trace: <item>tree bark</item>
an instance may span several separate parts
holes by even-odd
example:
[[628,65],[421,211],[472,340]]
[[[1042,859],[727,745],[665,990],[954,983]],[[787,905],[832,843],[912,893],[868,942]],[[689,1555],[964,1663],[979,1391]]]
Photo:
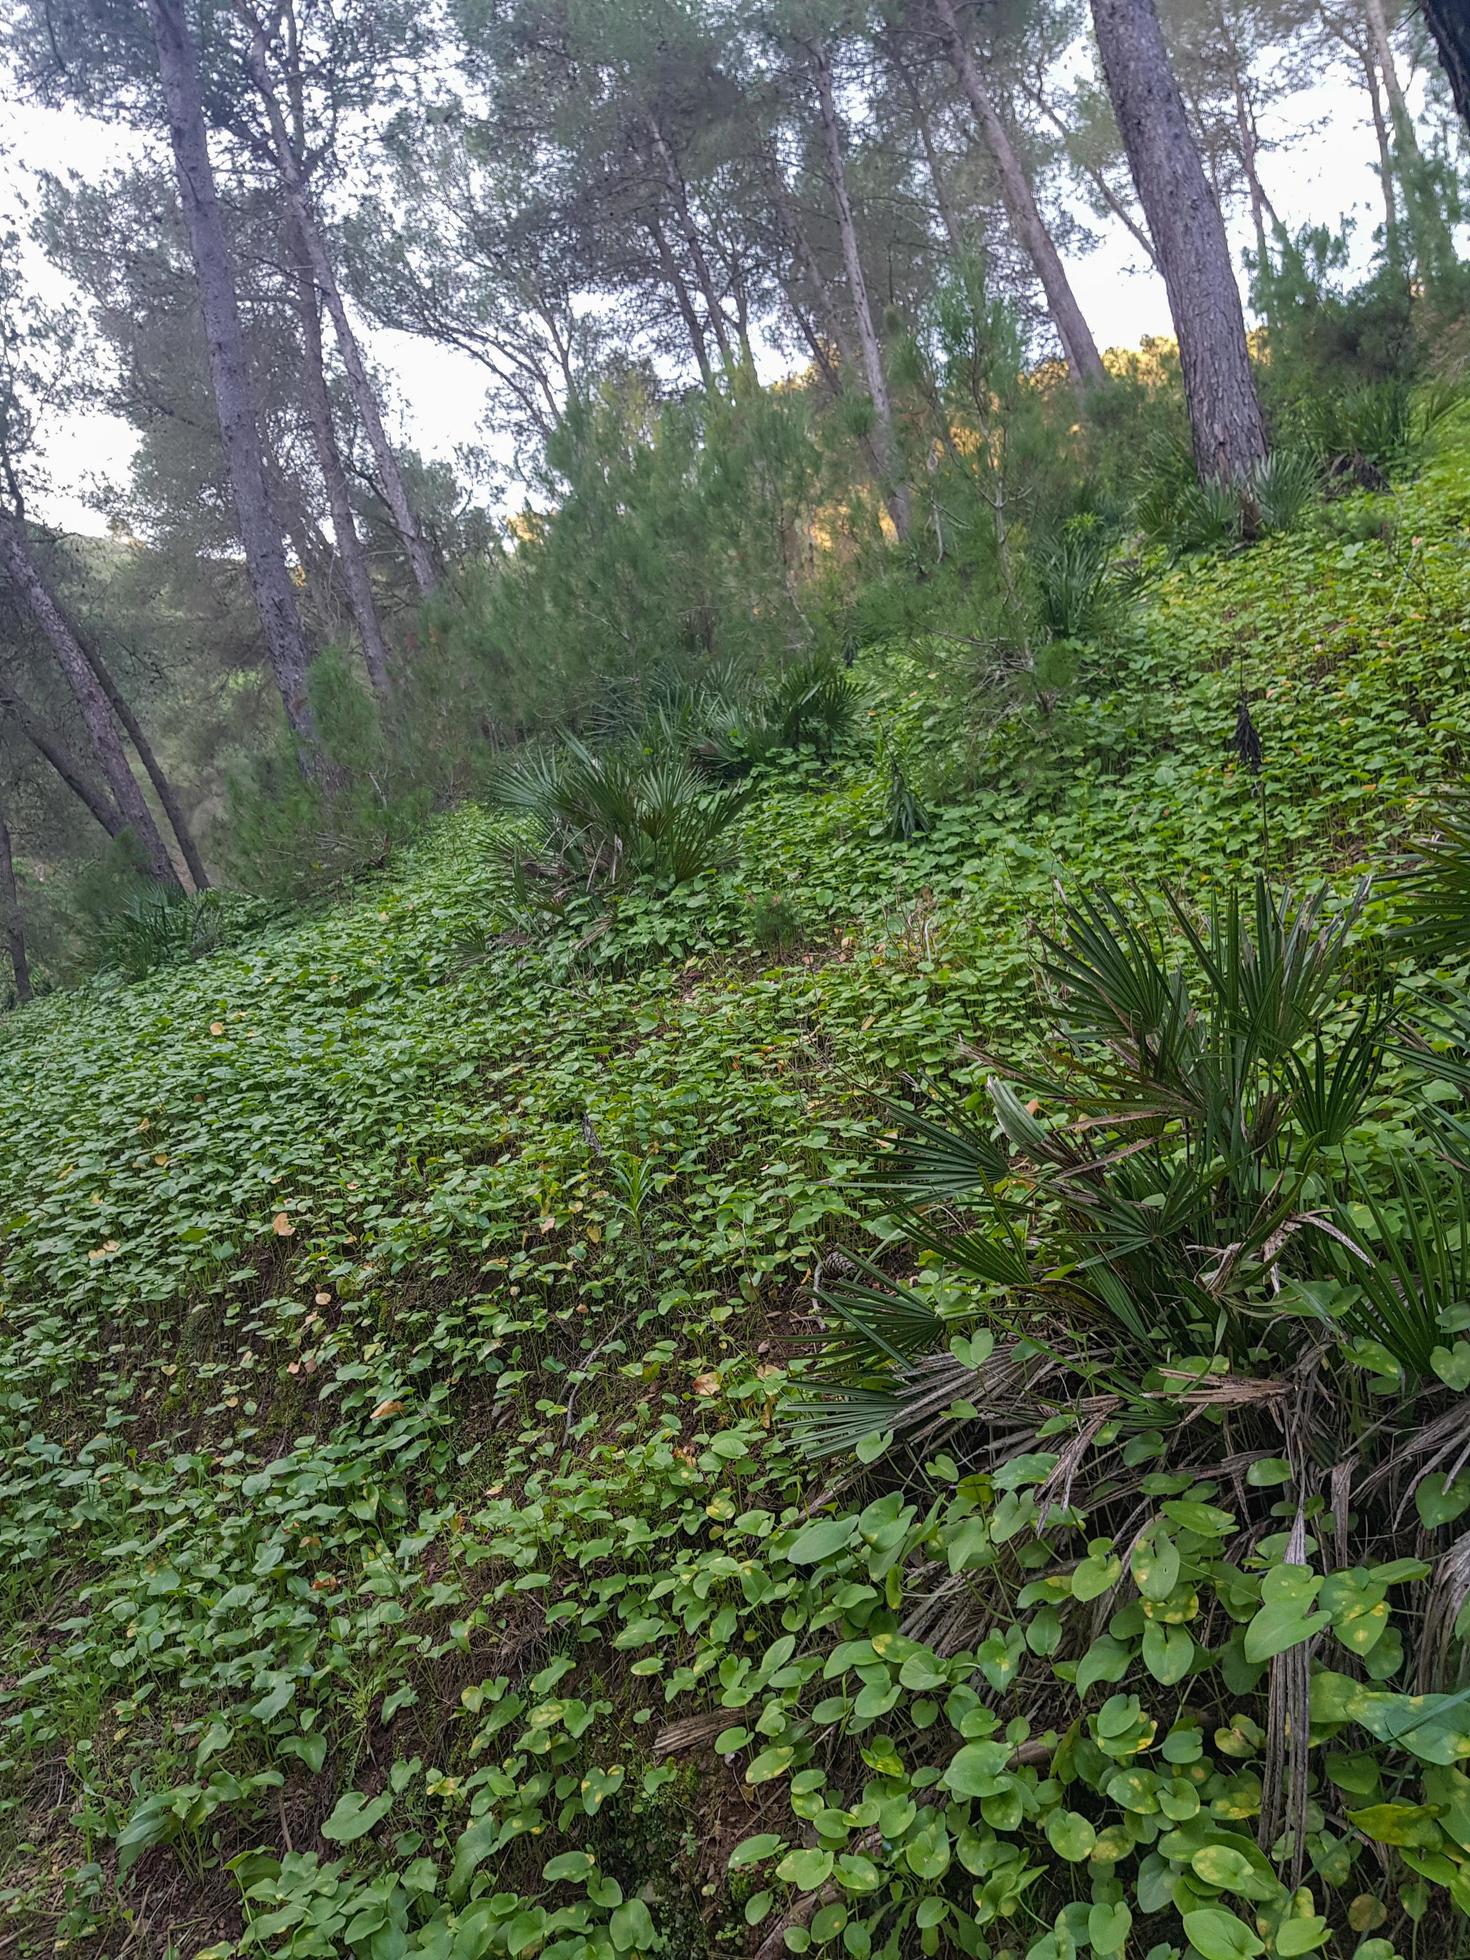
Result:
[[687,332],[705,389],[712,388],[714,378],[704,331],[686,284],[675,260],[662,226],[655,212],[647,218],[647,229],[656,246],[664,279],[674,293],[676,303]]
[[170,778],[162,767],[145,733],[97,649],[84,634],[77,633],[77,639],[112,709],[128,737],[153,787],[177,842],[195,891],[208,890],[211,882]]
[[1392,144],[1387,123],[1377,67],[1369,48],[1364,48],[1361,55],[1369,94],[1379,158],[1379,168],[1385,207],[1385,247],[1390,263],[1402,266],[1402,249],[1400,239]]
[[1397,162],[1401,171],[1397,188],[1402,193],[1408,239],[1422,288],[1431,293],[1440,283],[1447,269],[1458,263],[1453,240],[1435,189],[1425,180],[1423,158],[1411,114],[1399,80],[1383,0],[1363,0],[1372,52],[1387,97],[1393,153],[1389,163]]
[[1406,156],[1417,156],[1419,152],[1411,115],[1398,76],[1390,38],[1387,17],[1381,0],[1364,0],[1364,8],[1375,59],[1387,95],[1394,138]]
[[1264,424],[1249,359],[1242,305],[1219,208],[1211,194],[1169,62],[1154,0],[1092,0],[1092,11],[1106,79],[1144,213],[1160,259],[1179,346],[1196,466],[1201,477],[1236,484],[1246,479],[1268,452]]
[[953,257],[959,259],[965,250],[963,236],[945,185],[943,171],[920,90],[894,41],[890,37],[885,43],[890,63],[909,99],[916,131],[919,137],[942,225]]
[[264,30],[244,0],[237,0],[237,11],[251,32],[249,67],[268,120],[275,163],[292,223],[304,248],[312,276],[332,324],[342,358],[352,400],[372,452],[378,481],[421,595],[428,597],[438,585],[437,571],[411,503],[398,461],[387,435],[375,389],[369,377],[309,195],[301,162],[292,141],[268,70]]
[[646,116],[646,124],[705,305],[706,314],[726,368],[734,366],[735,361],[722,308],[718,302],[707,257],[690,209],[685,182],[656,115],[650,110]]
[[1461,117],[1470,131],[1470,13],[1462,0],[1421,0],[1423,15]]
[[952,63],[970,103],[982,141],[994,162],[1009,220],[1038,277],[1076,387],[1082,392],[1106,379],[1104,366],[1023,168],[960,29],[952,0],[934,0]]
[[14,868],[12,842],[4,808],[0,805],[0,910],[3,914],[6,945],[10,957],[17,1003],[24,1004],[33,997],[22,914]]
[[1266,220],[1268,213],[1275,221],[1275,215],[1261,179],[1258,166],[1259,138],[1253,110],[1247,96],[1245,80],[1230,35],[1230,28],[1222,9],[1217,8],[1216,17],[1229,63],[1233,108],[1242,168],[1246,179],[1253,227],[1256,239],[1258,267],[1264,268],[1268,261],[1268,236]]
[[370,682],[379,700],[386,697],[390,689],[387,649],[365,553],[358,530],[334,423],[325,374],[318,293],[304,266],[295,277],[296,303],[302,332],[304,392],[315,448],[326,491],[336,547]]
[[333,774],[321,749],[308,694],[309,653],[288,573],[280,532],[271,517],[259,430],[251,397],[248,367],[232,270],[207,143],[200,78],[181,0],[148,0],[167,109],[171,142],[199,292],[222,445],[239,523],[247,576],[266,640],[271,666],[305,776],[326,781]]
[[911,524],[910,493],[898,473],[893,414],[878,337],[867,292],[847,184],[840,125],[837,116],[830,56],[824,43],[813,42],[810,49],[816,75],[824,149],[863,368],[875,416],[874,449],[879,465],[885,502],[899,539],[907,539]]
[[79,641],[49,591],[17,521],[0,508],[0,560],[39,625],[76,700],[102,772],[127,829],[132,832],[150,876],[165,884],[179,884],[178,876],[161,835],[124,754],[111,705]]
[[50,766],[61,780],[83,804],[109,837],[117,837],[127,829],[126,821],[101,788],[91,780],[81,762],[64,743],[58,734],[31,711],[27,705],[9,692],[0,692],[0,715],[8,715],[23,735]]

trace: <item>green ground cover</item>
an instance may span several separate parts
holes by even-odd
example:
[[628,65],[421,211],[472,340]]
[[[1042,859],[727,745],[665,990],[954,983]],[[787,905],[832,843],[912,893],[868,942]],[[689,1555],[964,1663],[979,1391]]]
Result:
[[[1322,1705],[1304,1871],[1258,1842],[1267,1690],[1262,1665],[1207,1664],[1259,1610],[1275,1549],[1214,1586],[1215,1619],[1146,1613],[1222,1552],[1228,1494],[1195,1472],[1151,1494],[1174,1520],[1169,1585],[1073,1520],[996,1524],[1028,1485],[975,1473],[962,1447],[810,1461],[781,1411],[812,1335],[818,1262],[874,1242],[882,1202],[860,1187],[890,1120],[876,1097],[906,1074],[976,1088],[984,1052],[1026,1055],[1042,1027],[1031,935],[1096,879],[1203,899],[1259,868],[1300,883],[1386,864],[1464,760],[1470,717],[1470,452],[1455,444],[1397,495],[1327,505],[1304,531],[1163,574],[1058,701],[991,719],[959,685],[964,646],[870,647],[857,662],[862,714],[836,758],[792,757],[761,773],[729,866],[667,891],[630,887],[601,937],[538,933],[514,909],[490,815],[462,810],[348,900],[131,986],[99,981],[0,1022],[0,1951],[396,1955],[1029,1952],[1039,1960],[1191,1948],[1208,1960],[1405,1949],[1430,1892],[1465,1912],[1466,1740],[1418,1751]],[[889,838],[875,732],[897,744],[936,821],[906,842]],[[947,1581],[985,1572],[971,1621],[944,1640],[927,1605]],[[1440,1514],[1410,1513],[1405,1552],[1432,1561],[1453,1540],[1453,1478]],[[1264,753],[1258,778],[1232,745],[1243,694]],[[1079,1634],[1076,1609],[1106,1592],[1115,1618]],[[1358,1681],[1346,1642],[1318,1678]]]

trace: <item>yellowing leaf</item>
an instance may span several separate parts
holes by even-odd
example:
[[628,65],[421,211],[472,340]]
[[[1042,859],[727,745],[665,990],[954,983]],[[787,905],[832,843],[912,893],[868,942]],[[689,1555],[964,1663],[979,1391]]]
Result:
[[295,1227],[289,1216],[284,1210],[274,1215],[272,1222],[272,1230],[278,1237],[287,1237],[294,1234]]

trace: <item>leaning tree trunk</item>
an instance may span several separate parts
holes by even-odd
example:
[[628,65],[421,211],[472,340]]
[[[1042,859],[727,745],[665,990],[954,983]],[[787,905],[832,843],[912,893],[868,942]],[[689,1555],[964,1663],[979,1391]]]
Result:
[[309,654],[279,531],[271,516],[260,437],[251,395],[248,367],[231,264],[207,142],[200,78],[182,0],[148,0],[181,199],[188,228],[208,348],[210,370],[224,456],[239,524],[248,580],[267,643],[272,670],[295,741],[300,767],[308,778],[326,780],[333,773],[321,749],[308,694]]
[[1365,12],[1375,59],[1387,94],[1394,139],[1406,156],[1418,156],[1418,145],[1413,123],[1398,75],[1392,48],[1387,17],[1381,0],[1365,0]]
[[1392,139],[1390,135],[1376,61],[1369,45],[1361,51],[1379,158],[1379,168],[1385,208],[1385,249],[1391,265],[1401,267],[1403,262],[1399,226]]
[[14,868],[12,842],[4,808],[0,805],[0,912],[3,916],[5,942],[10,958],[17,1001],[22,1005],[32,999],[33,991],[30,976],[23,920]]
[[265,33],[252,13],[242,9],[251,31],[250,70],[269,122],[274,158],[288,210],[321,299],[332,322],[353,403],[371,450],[379,484],[421,595],[430,596],[438,583],[437,570],[410,500],[400,466],[386,432],[378,399],[348,314],[307,187],[300,159],[291,138],[267,67]]
[[172,784],[129,704],[95,646],[83,635],[77,634],[78,641],[107,699],[130,741],[152,785],[178,844],[195,891],[207,890],[211,882],[189,825]]
[[892,37],[885,37],[883,42],[890,66],[908,98],[916,132],[919,136],[928,175],[936,198],[938,211],[952,258],[959,259],[964,253],[964,241],[958,219],[947,192],[942,164],[934,140],[930,121],[919,86],[914,80],[900,49]]
[[[819,372],[832,394],[840,399],[844,391],[844,373],[856,375],[860,364],[856,350],[816,258],[811,242],[792,204],[777,161],[768,155],[764,160],[780,229],[797,259],[819,317],[819,325],[837,351],[841,365],[836,367],[800,303],[783,280],[783,286],[794,320],[812,352]],[[883,472],[869,432],[863,432],[858,438],[865,465],[881,493],[883,488]]]
[[1154,0],[1092,0],[1092,10],[1106,80],[1140,199],[1161,264],[1178,341],[1196,465],[1201,478],[1233,483],[1244,481],[1268,453],[1265,428],[1247,348],[1243,310],[1219,207],[1211,194],[1170,65]]
[[142,853],[149,874],[163,884],[179,884],[177,873],[152,815],[126,759],[110,703],[70,625],[48,589],[17,521],[7,512],[0,510],[0,559],[46,639],[75,698],[101,769],[117,806]]
[[1009,220],[1039,279],[1075,385],[1083,392],[1104,380],[1106,372],[1090,330],[1078,304],[1023,167],[961,31],[952,0],[934,0],[951,61],[968,98],[984,145],[995,165]]
[[1439,196],[1425,177],[1423,155],[1406,98],[1399,79],[1383,0],[1365,0],[1365,12],[1373,55],[1387,97],[1394,160],[1398,165],[1408,238],[1417,268],[1419,282],[1426,292],[1433,292],[1459,260]]
[[304,393],[317,456],[326,490],[335,543],[363,653],[364,663],[375,694],[383,700],[390,688],[386,642],[378,612],[367,558],[358,530],[336,432],[325,374],[318,294],[308,272],[303,269],[296,278],[297,308],[302,330]]
[[907,539],[911,522],[909,489],[898,475],[893,413],[878,338],[869,301],[848,190],[840,127],[837,115],[830,57],[824,44],[816,42],[811,49],[816,74],[824,149],[864,373],[875,413],[874,446],[882,476],[885,501],[899,539]]
[[31,711],[26,704],[9,692],[0,695],[0,718],[11,718],[24,737],[49,765],[64,784],[83,804],[109,837],[116,838],[128,829],[125,819],[100,786],[93,781],[80,761],[67,747],[58,734]]
[[649,110],[646,121],[654,149],[705,304],[706,313],[726,369],[736,365],[722,308],[718,300],[707,256],[690,208],[684,179],[656,115]]
[[1470,11],[1463,0],[1421,0],[1423,16],[1435,45],[1461,118],[1470,130]]

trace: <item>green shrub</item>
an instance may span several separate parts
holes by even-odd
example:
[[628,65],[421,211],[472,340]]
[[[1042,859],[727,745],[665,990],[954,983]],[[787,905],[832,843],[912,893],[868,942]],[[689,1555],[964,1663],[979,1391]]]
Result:
[[1318,496],[1322,481],[1322,468],[1316,456],[1304,448],[1278,447],[1252,473],[1248,488],[1249,495],[1254,500],[1256,526],[1261,535],[1295,530]]
[[[1393,987],[1378,943],[1357,937],[1367,889],[1345,905],[1277,898],[1261,883],[1199,922],[1177,901],[1141,919],[1101,893],[1066,909],[1062,934],[1042,941],[1041,974],[1054,1016],[1050,1057],[1019,1078],[886,1110],[896,1142],[869,1181],[893,1228],[881,1261],[844,1253],[818,1284],[833,1330],[796,1419],[808,1448],[895,1459],[859,1518],[810,1523],[787,1555],[861,1585],[917,1530],[936,1552],[897,1629],[843,1642],[825,1655],[808,1719],[851,1722],[877,1783],[832,1755],[802,1783],[829,1812],[900,1800],[919,1829],[893,1857],[890,1824],[862,1846],[875,1871],[872,1898],[904,1896],[916,1870],[960,1952],[982,1953],[1000,1887],[1024,1885],[1036,1954],[1121,1953],[1125,1939],[1222,1960],[1325,1949],[1345,1917],[1342,1947],[1399,1911],[1454,1940],[1470,1902],[1470,1617],[1457,1521],[1470,1506],[1465,1450],[1470,1347],[1470,1168],[1444,1161],[1432,1114],[1406,1121],[1403,1066],[1388,1053]],[[923,1860],[939,1845],[985,1886],[947,1888]],[[807,1863],[793,1854],[774,1873],[809,1892]],[[923,1527],[913,1496],[918,1463],[933,1506]],[[802,1734],[801,1691],[780,1735]],[[935,1740],[940,1707],[959,1739]]]
[[95,927],[90,944],[91,963],[99,969],[116,971],[129,979],[138,979],[155,970],[203,957],[218,944],[220,897],[214,891],[188,895],[181,890],[153,885],[131,894],[121,907]]
[[1325,467],[1312,444],[1277,446],[1240,486],[1197,480],[1191,454],[1180,445],[1156,448],[1134,513],[1142,531],[1177,557],[1192,551],[1217,550],[1257,537],[1295,529],[1318,495]]
[[783,956],[790,953],[800,942],[802,929],[799,914],[791,901],[780,893],[763,893],[753,900],[750,915],[750,930],[753,941],[761,950]]
[[1117,612],[1117,594],[1111,576],[1114,556],[1112,539],[1096,520],[1077,520],[1067,526],[1058,541],[1036,556],[1037,622],[1050,639],[1083,641],[1095,637],[1110,625]]
[[1460,403],[1460,391],[1444,383],[1418,386],[1404,377],[1391,377],[1347,389],[1328,389],[1314,395],[1301,408],[1302,433],[1331,475],[1356,481],[1368,488],[1383,488],[1389,478],[1413,469],[1420,463],[1435,431]]
[[335,889],[366,872],[381,869],[396,850],[420,833],[434,803],[433,785],[395,751],[379,710],[358,675],[356,664],[342,649],[330,649],[312,663],[310,698],[331,774],[327,781],[306,781],[299,770],[292,746],[282,727],[275,748],[249,760],[229,781],[227,810],[219,828],[219,853],[236,880],[247,891],[267,898],[298,899]]
[[577,892],[611,886],[642,874],[679,885],[725,860],[727,832],[754,793],[751,785],[711,790],[689,763],[679,757],[597,755],[569,736],[554,750],[530,750],[503,763],[491,780],[486,798],[492,807],[527,819],[535,836],[531,851],[512,851],[521,887],[539,886],[548,902],[560,907]]
[[738,776],[784,752],[806,749],[826,758],[832,754],[852,724],[857,694],[849,673],[822,655],[815,655],[790,667],[764,689],[741,691],[727,683],[721,691],[710,690],[690,715],[682,732],[698,765],[717,777]]

